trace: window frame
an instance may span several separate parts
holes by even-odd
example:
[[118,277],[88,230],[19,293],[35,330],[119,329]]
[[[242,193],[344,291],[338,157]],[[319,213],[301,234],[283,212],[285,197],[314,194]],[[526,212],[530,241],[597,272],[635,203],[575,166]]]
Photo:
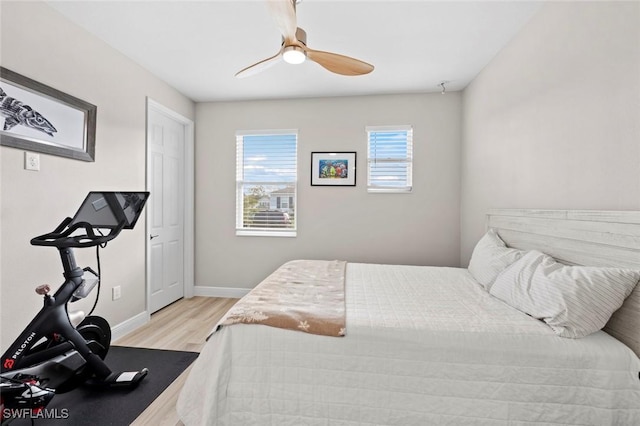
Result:
[[[413,153],[414,149],[413,142],[413,127],[410,125],[389,125],[385,126],[366,126],[367,140],[367,191],[370,193],[411,193],[413,189]],[[390,133],[397,132],[407,132],[406,145],[406,149],[407,153],[405,158],[401,159],[394,159],[388,158],[384,159],[374,158],[371,157],[371,133],[384,133],[386,132]],[[371,165],[377,162],[383,162],[395,164],[406,163],[406,178],[404,186],[397,186],[371,185]]]
[[[298,180],[298,129],[272,129],[268,130],[242,130],[236,132],[236,197],[235,226],[236,236],[254,236],[277,237],[297,237],[297,202],[294,208],[294,220],[292,228],[276,228],[272,229],[262,228],[249,228],[244,226],[244,197],[243,192],[244,186],[248,184],[253,185],[278,186],[284,185],[293,187],[293,199],[297,198]],[[291,181],[280,182],[272,181],[252,182],[248,183],[244,181],[244,171],[245,167],[244,158],[244,137],[249,136],[276,136],[278,135],[295,136],[295,178]]]

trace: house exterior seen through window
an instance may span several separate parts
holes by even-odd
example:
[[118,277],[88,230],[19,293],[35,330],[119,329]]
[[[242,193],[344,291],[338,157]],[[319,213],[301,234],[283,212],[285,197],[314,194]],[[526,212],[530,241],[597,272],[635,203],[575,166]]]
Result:
[[237,169],[236,174],[236,235],[296,236],[297,156],[297,130],[281,130],[277,131],[237,132],[236,139]]
[[412,188],[413,146],[413,130],[411,126],[369,126],[366,128],[368,140],[367,156],[368,156],[367,172],[369,192],[410,192]]

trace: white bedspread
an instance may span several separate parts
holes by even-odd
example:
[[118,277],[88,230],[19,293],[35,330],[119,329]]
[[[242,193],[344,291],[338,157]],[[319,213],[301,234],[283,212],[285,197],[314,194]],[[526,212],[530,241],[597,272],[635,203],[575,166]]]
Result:
[[547,326],[513,309],[486,293],[464,269],[386,265],[348,264],[346,292],[347,329],[345,338],[319,336],[264,326],[239,324],[223,328],[212,336],[194,366],[178,400],[178,413],[186,425],[484,425],[640,425],[640,361],[631,350],[602,331],[578,340],[558,338]]

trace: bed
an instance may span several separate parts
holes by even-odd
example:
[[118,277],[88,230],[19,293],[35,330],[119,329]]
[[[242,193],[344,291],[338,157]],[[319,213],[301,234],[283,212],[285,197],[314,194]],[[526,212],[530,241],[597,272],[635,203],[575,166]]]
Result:
[[[319,335],[262,325],[248,324],[216,326],[189,376],[177,403],[178,414],[186,425],[599,425],[640,425],[640,290],[636,287],[602,330],[580,338],[559,337],[547,324],[515,309],[486,290],[467,269],[400,265],[348,264],[345,269],[346,331],[343,337]],[[543,251],[564,264],[640,269],[640,212],[557,211],[543,210],[492,210],[487,216],[487,228],[494,230],[511,249]]]

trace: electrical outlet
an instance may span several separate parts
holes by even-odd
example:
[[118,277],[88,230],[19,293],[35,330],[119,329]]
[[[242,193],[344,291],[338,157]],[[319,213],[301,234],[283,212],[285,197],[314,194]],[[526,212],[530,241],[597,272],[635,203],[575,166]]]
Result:
[[39,171],[40,169],[40,161],[39,154],[30,152],[25,152],[25,164],[24,166],[25,170]]
[[112,300],[117,300],[121,298],[121,286],[117,286],[112,288]]

